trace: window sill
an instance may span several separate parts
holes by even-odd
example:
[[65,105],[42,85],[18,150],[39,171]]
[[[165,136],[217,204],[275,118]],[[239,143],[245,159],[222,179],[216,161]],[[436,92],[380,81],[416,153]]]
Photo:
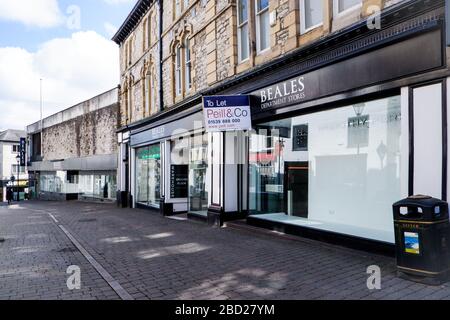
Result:
[[256,54],[257,56],[261,56],[266,54],[271,51],[271,47],[269,45],[269,47],[264,49],[260,51],[257,51]]
[[354,12],[360,12],[363,6],[362,3],[357,5],[356,5],[345,10],[341,12],[338,12],[337,8],[334,8],[334,13],[333,11],[334,17],[335,18],[344,18],[352,15],[356,13]]
[[318,24],[314,26],[310,27],[306,29],[303,27],[301,27],[301,29],[300,36],[305,35],[314,31],[315,31],[320,28],[323,27],[323,23],[319,23],[321,24]]

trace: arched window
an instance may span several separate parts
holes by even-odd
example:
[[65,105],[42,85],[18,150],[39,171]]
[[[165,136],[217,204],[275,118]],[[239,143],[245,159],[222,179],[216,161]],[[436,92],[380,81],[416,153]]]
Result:
[[178,36],[176,41],[172,43],[171,47],[171,51],[173,55],[173,68],[174,90],[174,94],[175,100],[180,97],[184,97],[193,87],[192,70],[193,69],[192,62],[191,40],[189,37],[189,32],[183,32]]

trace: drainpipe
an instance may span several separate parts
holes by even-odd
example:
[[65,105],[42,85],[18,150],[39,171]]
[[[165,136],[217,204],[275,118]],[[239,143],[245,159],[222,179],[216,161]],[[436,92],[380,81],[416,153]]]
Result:
[[160,107],[160,111],[164,111],[164,102],[163,97],[164,99],[163,84],[163,43],[162,39],[163,29],[163,0],[158,0],[159,8],[159,58],[160,62],[159,71],[159,91]]

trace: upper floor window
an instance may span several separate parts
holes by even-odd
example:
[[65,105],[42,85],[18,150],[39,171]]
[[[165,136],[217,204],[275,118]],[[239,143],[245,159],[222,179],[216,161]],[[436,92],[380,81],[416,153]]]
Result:
[[362,5],[362,0],[334,0],[334,13],[337,15],[352,9],[358,7]]
[[185,90],[188,91],[192,88],[192,81],[191,62],[191,57],[190,40],[186,37],[184,48],[185,46]]
[[19,153],[20,146],[18,145],[14,145],[12,146],[13,148],[13,153]]
[[175,18],[178,18],[189,6],[189,0],[174,0],[174,4],[175,8],[174,7]]
[[152,36],[152,32],[154,32],[153,28],[152,27],[152,21],[154,18],[152,13],[148,19],[147,24],[147,32],[148,34],[146,39],[147,43],[147,47],[150,48],[151,46],[153,41]]
[[153,114],[156,107],[156,88],[154,79],[155,75],[154,65],[151,63],[149,63],[148,66],[143,69],[142,84],[142,92],[143,106],[144,106],[143,110],[143,114],[144,118]]
[[152,69],[150,77],[149,91],[148,93],[150,96],[150,106],[149,110],[150,114],[154,114],[152,113],[156,112],[156,90],[155,71],[156,70]]
[[179,45],[177,45],[175,55],[175,88],[176,94],[177,96],[181,95],[182,91],[181,78],[182,80],[181,60],[181,46]]
[[238,12],[238,59],[240,62],[245,60],[249,58],[249,6],[248,0],[238,0],[238,4],[237,8]]
[[323,23],[323,10],[324,8],[322,0],[300,0],[301,26],[301,33],[305,33],[309,31],[322,25]]
[[175,17],[176,17],[180,16],[181,12],[181,0],[175,0]]
[[18,164],[13,164],[12,167],[12,174],[17,174],[17,172],[21,173],[25,173],[25,167],[23,166],[18,165],[20,166],[16,165]]
[[131,38],[128,42],[127,47],[127,64],[130,65],[132,64],[132,56],[133,52],[132,47],[133,43]]
[[36,159],[36,158],[41,156],[41,132],[32,135],[32,149],[31,151],[32,155],[32,159]]
[[171,44],[171,50],[173,57],[173,68],[174,90],[174,97],[183,97],[193,88],[192,73],[193,68],[192,63],[191,38],[190,40],[189,36],[189,31],[180,36],[176,41]]
[[143,35],[142,39],[143,47],[143,51],[145,51],[149,46],[149,36],[150,32],[149,25],[149,19],[145,18],[143,24]]
[[256,28],[256,43],[257,53],[269,48],[270,46],[270,30],[269,7],[269,0],[255,0]]
[[133,89],[134,81],[131,77],[125,81],[124,90],[123,96],[125,113],[125,119],[127,123],[131,122],[132,118],[133,100]]

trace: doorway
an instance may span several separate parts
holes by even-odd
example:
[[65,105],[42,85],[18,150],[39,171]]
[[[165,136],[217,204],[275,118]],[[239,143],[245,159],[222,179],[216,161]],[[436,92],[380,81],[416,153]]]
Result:
[[308,193],[309,171],[309,162],[285,162],[285,211],[287,215],[305,218],[308,218]]
[[189,159],[189,213],[206,217],[208,208],[208,181],[209,183],[208,174],[208,160],[207,156],[208,152],[208,145],[207,134],[203,133],[203,134],[191,137],[191,143]]

